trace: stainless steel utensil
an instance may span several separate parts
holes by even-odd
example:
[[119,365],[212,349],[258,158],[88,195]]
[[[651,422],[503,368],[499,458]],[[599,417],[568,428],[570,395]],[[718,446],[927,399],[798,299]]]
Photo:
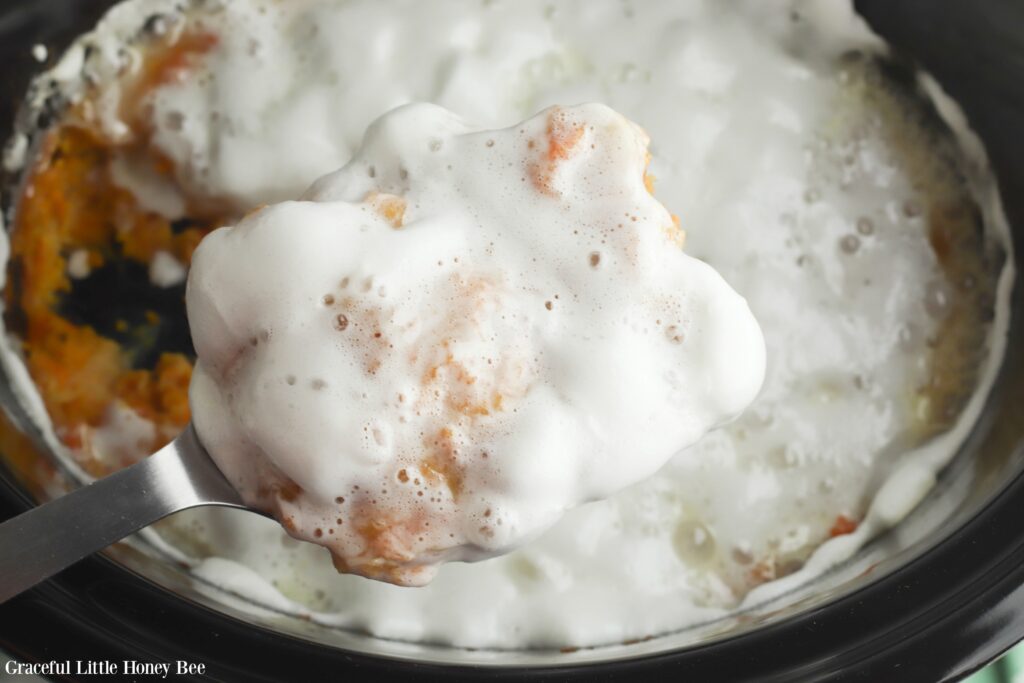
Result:
[[199,506],[211,505],[245,508],[239,496],[207,454],[190,424],[175,440],[141,462],[76,490],[0,524],[0,604],[28,589],[81,559],[174,512]]

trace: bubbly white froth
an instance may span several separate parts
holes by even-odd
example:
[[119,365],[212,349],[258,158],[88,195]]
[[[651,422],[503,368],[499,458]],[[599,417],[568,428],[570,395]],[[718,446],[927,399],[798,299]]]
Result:
[[190,393],[194,419],[202,441],[248,502],[275,510],[294,535],[329,546],[340,569],[404,584],[425,584],[443,559],[477,559],[508,551],[552,524],[569,508],[607,496],[647,477],[711,428],[736,415],[753,400],[764,375],[764,339],[746,304],[711,267],[681,252],[682,231],[646,188],[647,135],[603,104],[550,109],[510,129],[474,132],[456,116],[432,104],[398,108],[372,124],[356,157],[341,170],[318,181],[303,199],[259,209],[233,228],[217,230],[202,242],[194,257],[186,300],[199,359]]

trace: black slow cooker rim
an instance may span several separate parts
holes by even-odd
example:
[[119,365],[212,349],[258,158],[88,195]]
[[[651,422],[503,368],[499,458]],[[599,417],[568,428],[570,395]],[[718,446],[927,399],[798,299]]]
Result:
[[[0,606],[0,647],[18,659],[33,662],[76,660],[192,661],[206,663],[209,679],[267,681],[347,677],[381,679],[417,677],[462,680],[481,677],[575,680],[688,677],[692,680],[765,681],[866,680],[955,681],[995,658],[1024,634],[1024,485],[1021,473],[971,519],[916,559],[852,593],[765,628],[676,651],[587,666],[503,669],[433,664],[392,659],[333,648],[256,627],[175,595],[102,556],[90,557],[46,583]],[[935,40],[932,47],[898,28],[919,17],[964,10],[953,0],[857,0],[857,7],[895,46],[916,57],[959,99],[957,88],[971,89],[970,66],[942,57],[951,39]],[[52,47],[65,44],[109,2],[90,0],[69,11],[66,0],[45,0],[0,22],[0,33],[17,34],[23,55],[8,65],[0,79],[17,81],[7,92],[23,92],[30,64],[27,47],[41,39]],[[27,509],[31,502],[9,476],[0,476],[0,519]],[[969,9],[998,17],[1009,11],[997,0],[983,0]],[[967,106],[973,124],[990,143],[984,125]],[[1021,108],[1007,105],[1011,114],[1020,115]],[[989,145],[999,169],[998,150]],[[1016,9],[1017,26],[1024,15]]]

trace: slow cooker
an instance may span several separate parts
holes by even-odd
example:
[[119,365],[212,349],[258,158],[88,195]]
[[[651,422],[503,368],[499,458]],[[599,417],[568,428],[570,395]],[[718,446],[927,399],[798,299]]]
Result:
[[[205,668],[176,678],[259,681],[416,677],[458,680],[486,676],[494,679],[760,681],[953,681],[983,666],[1024,637],[1024,413],[1024,299],[1018,285],[1013,294],[1008,349],[996,383],[981,416],[932,494],[907,520],[863,549],[857,557],[795,592],[726,619],[636,643],[572,651],[478,651],[394,642],[319,626],[287,615],[252,611],[236,597],[198,589],[183,567],[167,561],[143,539],[134,539],[88,559],[0,607],[0,649],[23,662],[122,660],[201,663]],[[929,71],[963,110],[987,148],[1015,239],[1024,240],[1024,139],[1016,128],[1024,118],[1024,5],[1010,0],[857,0],[856,8],[907,65]],[[9,135],[30,78],[44,68],[32,46],[43,45],[56,56],[79,34],[91,27],[111,2],[107,0],[8,0],[0,10],[0,137]],[[32,505],[41,493],[24,462],[0,465],[0,518],[12,517]],[[0,396],[14,424],[25,424],[6,381]]]

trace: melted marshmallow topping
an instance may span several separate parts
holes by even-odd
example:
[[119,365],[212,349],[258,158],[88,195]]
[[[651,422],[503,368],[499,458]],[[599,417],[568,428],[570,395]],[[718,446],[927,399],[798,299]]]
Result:
[[330,548],[337,569],[408,586],[428,583],[443,560],[478,560],[512,550],[583,502],[600,499],[653,474],[672,456],[748,406],[761,386],[765,364],[764,339],[747,305],[710,266],[683,253],[679,223],[649,192],[647,137],[641,129],[602,104],[551,109],[503,131],[477,131],[440,106],[417,104],[396,109],[371,125],[356,157],[339,171],[317,181],[302,199],[258,209],[232,228],[222,228],[205,239],[195,254],[188,289],[188,312],[199,360],[190,390],[195,424],[205,446],[248,503],[274,512],[291,534]]

